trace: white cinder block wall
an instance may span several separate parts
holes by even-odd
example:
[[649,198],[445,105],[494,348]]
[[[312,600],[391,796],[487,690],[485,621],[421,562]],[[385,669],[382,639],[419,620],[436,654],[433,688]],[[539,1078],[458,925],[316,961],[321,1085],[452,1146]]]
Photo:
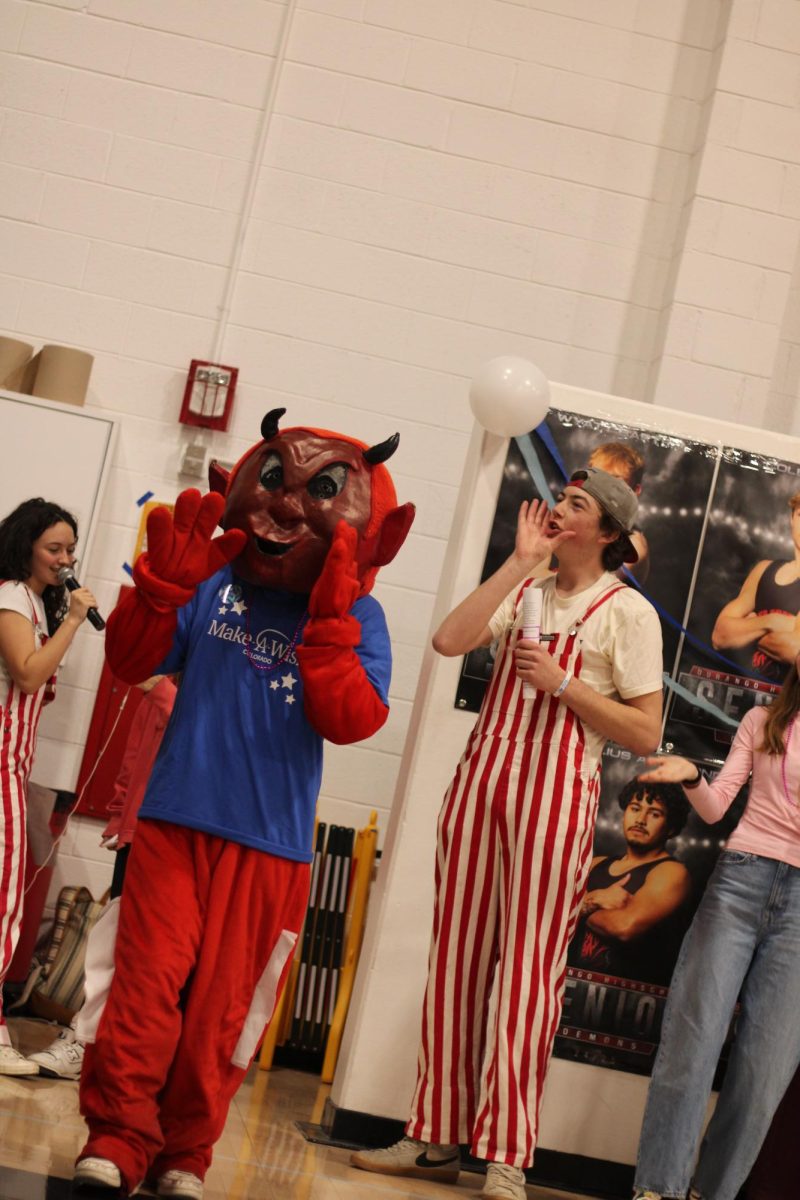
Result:
[[[255,439],[264,410],[285,404],[289,419],[316,422],[376,440],[399,428],[403,439],[393,467],[401,498],[418,502],[417,523],[400,559],[383,572],[377,593],[388,611],[396,659],[390,723],[368,746],[328,750],[321,810],[325,818],[362,824],[371,806],[388,812],[470,428],[465,384],[481,361],[503,352],[526,355],[558,381],[794,431],[800,357],[800,4],[793,0],[310,0],[0,0],[0,264],[0,331],[23,339],[74,344],[96,355],[89,402],[119,419],[121,435],[89,577],[108,608],[132,551],[142,492],[171,500],[184,483],[177,470],[189,435],[176,423],[187,365],[192,356],[238,365],[241,386],[230,433],[206,439],[215,456],[232,460]],[[100,665],[98,640],[84,635],[44,729],[42,771],[52,753],[65,756],[77,773]],[[110,871],[90,821],[76,824],[62,852],[60,875],[99,887]]]

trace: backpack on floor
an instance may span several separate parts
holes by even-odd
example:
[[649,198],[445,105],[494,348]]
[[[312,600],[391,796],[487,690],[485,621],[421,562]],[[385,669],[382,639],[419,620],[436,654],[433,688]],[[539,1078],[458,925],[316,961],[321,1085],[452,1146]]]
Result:
[[83,1003],[84,995],[84,959],[88,936],[107,899],[107,893],[97,902],[86,887],[64,886],[59,893],[54,924],[48,940],[38,956],[20,1001],[32,1015],[68,1025]]

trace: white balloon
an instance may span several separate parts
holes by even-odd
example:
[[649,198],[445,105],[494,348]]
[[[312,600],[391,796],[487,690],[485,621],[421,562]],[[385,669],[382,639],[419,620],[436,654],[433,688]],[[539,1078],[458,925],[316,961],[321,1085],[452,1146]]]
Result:
[[507,437],[520,436],[533,430],[546,416],[550,402],[549,382],[541,370],[528,360],[513,356],[502,356],[487,361],[477,372],[470,385],[469,398],[473,413],[478,422],[490,432]]

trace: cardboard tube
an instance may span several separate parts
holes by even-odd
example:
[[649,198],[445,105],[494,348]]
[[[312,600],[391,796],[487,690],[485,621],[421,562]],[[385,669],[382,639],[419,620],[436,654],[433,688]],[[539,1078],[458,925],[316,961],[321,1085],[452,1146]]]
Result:
[[93,360],[93,356],[81,350],[57,345],[44,345],[40,352],[40,359],[31,394],[40,397],[75,405],[82,405],[85,401]]
[[25,369],[33,356],[34,348],[31,344],[12,338],[0,336],[0,387],[13,391],[23,391],[21,386]]
[[40,361],[41,353],[37,352],[28,362],[24,367],[21,374],[21,378],[17,390],[21,393],[28,395],[32,394],[36,376]]

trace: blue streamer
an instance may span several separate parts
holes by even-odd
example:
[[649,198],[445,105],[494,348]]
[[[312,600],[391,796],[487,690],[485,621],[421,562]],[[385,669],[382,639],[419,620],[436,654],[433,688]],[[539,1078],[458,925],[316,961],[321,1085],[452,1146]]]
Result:
[[685,636],[687,642],[706,656],[716,659],[733,669],[736,674],[750,678],[756,681],[774,685],[775,681],[768,679],[762,675],[737,663],[705,643],[692,634],[645,590],[628,569],[623,568],[628,579],[654,607],[661,618]]
[[681,684],[671,678],[665,671],[663,675],[664,684],[672,691],[695,707],[715,716],[728,725],[734,728],[738,728],[739,722],[730,716],[717,706],[692,692]]
[[564,479],[568,478],[566,468],[552,434],[545,420],[540,423],[534,431],[544,444],[561,474]]
[[522,455],[535,487],[541,497],[548,505],[553,503],[552,493],[546,479],[534,446],[529,436],[525,435],[514,439]]

